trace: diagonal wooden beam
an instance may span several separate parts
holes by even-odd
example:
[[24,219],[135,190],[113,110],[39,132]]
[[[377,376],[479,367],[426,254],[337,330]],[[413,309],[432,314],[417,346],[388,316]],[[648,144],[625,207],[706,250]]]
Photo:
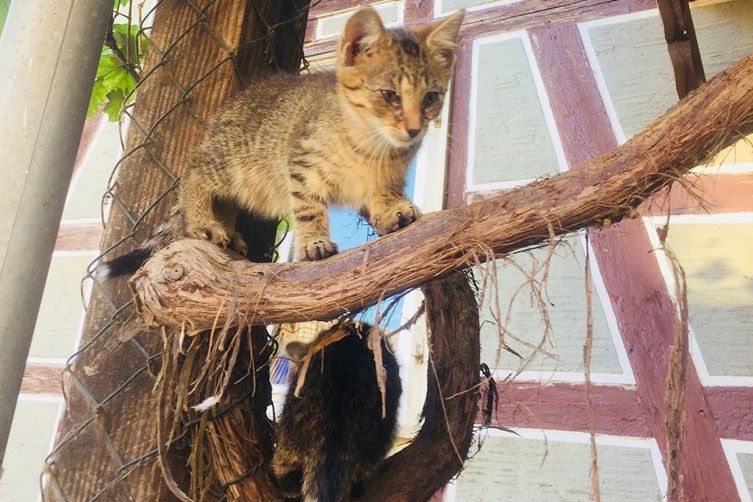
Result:
[[656,0],[661,17],[670,57],[674,71],[676,87],[679,98],[683,98],[706,81],[704,70],[689,5],[687,0]]

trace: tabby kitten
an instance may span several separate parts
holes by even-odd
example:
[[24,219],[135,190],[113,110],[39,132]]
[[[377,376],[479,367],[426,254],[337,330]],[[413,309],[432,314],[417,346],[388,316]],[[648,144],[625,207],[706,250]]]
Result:
[[[343,502],[359,495],[363,485],[390,448],[395,427],[401,387],[397,362],[384,340],[380,340],[383,366],[386,372],[385,395],[385,415],[382,419],[382,397],[378,387],[374,355],[367,345],[372,326],[362,323],[356,324],[347,321],[322,332],[310,346],[312,352],[299,397],[295,396],[296,381],[291,382],[282,413],[277,425],[277,444],[272,466],[281,491],[288,497],[303,496],[304,501]],[[343,338],[321,348],[316,343],[333,336]]]
[[134,272],[154,251],[183,236],[206,239],[222,247],[245,253],[245,244],[234,228],[237,206],[268,220],[293,215],[296,256],[303,260],[323,259],[337,252],[336,244],[329,237],[327,205],[349,206],[360,212],[380,235],[391,233],[413,222],[421,213],[404,195],[407,171],[430,122],[439,116],[455,60],[456,41],[464,13],[419,26],[386,30],[374,8],[362,7],[347,22],[338,47],[335,71],[300,75],[281,74],[255,84],[228,101],[218,112],[180,181],[177,205],[155,236],[132,253],[106,264],[106,272],[112,276]]

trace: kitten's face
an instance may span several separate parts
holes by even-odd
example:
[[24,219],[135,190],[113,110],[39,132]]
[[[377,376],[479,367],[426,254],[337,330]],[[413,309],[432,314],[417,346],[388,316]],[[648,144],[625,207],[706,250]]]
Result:
[[348,21],[339,47],[337,74],[341,91],[352,111],[372,127],[377,138],[397,147],[407,147],[421,140],[429,123],[440,115],[455,59],[455,44],[463,15],[463,11],[434,23],[406,29],[385,30],[376,12],[369,7],[358,10]]

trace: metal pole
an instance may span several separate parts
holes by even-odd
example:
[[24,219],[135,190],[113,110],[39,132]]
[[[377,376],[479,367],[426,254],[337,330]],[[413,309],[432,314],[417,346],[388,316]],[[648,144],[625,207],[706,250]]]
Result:
[[0,40],[0,196],[0,466],[3,458],[39,307],[71,175],[104,36],[111,16],[113,0],[16,0],[11,5]]

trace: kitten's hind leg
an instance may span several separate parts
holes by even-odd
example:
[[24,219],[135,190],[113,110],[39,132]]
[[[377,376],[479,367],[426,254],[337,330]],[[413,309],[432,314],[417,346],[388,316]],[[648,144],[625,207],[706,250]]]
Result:
[[225,229],[229,239],[228,248],[233,250],[243,255],[247,254],[247,245],[241,233],[236,230],[236,225],[239,209],[234,203],[223,199],[217,199],[214,204],[214,213]]
[[319,199],[301,192],[291,191],[293,201],[294,233],[297,260],[317,260],[326,258],[338,252],[337,245],[329,237],[329,225],[326,205]]
[[275,452],[272,463],[272,468],[277,486],[281,493],[286,498],[297,498],[301,496],[303,483],[303,467],[297,455],[280,444]]
[[230,242],[230,238],[222,223],[217,220],[213,208],[214,197],[217,195],[212,188],[213,183],[200,173],[198,168],[190,167],[182,176],[178,198],[178,203],[184,219],[186,235],[190,237],[207,240],[223,248],[227,248]]

